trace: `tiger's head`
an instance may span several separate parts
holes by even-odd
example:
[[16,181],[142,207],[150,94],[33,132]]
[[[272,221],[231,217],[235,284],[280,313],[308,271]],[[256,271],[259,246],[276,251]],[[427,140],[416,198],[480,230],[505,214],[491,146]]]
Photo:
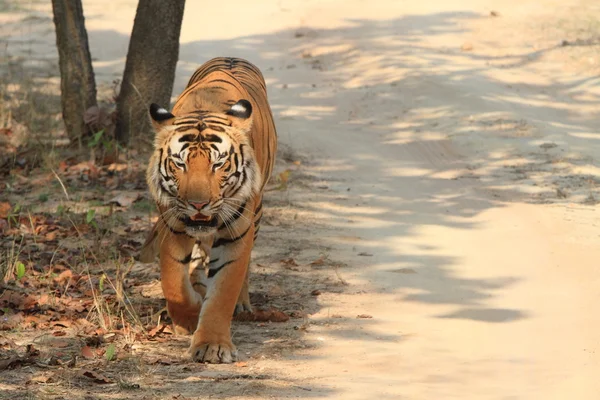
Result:
[[150,105],[150,116],[156,133],[154,151],[147,170],[147,180],[150,191],[162,212],[161,216],[169,227],[176,229],[183,224],[186,234],[198,238],[215,232],[220,225],[235,217],[244,206],[245,202],[260,190],[262,179],[255,155],[250,143],[249,132],[252,125],[252,104],[246,100],[239,100],[222,113],[201,111],[177,116],[155,104]]

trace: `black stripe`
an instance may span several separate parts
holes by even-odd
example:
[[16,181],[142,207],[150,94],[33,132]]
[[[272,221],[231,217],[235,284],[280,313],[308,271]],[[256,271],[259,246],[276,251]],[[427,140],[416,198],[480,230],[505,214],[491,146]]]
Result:
[[185,134],[187,135],[183,135],[180,139],[179,137],[179,142],[194,142],[196,141],[198,136],[195,134]]
[[222,139],[220,136],[212,134],[207,134],[202,136],[205,141],[212,142],[222,143]]
[[251,225],[242,233],[242,234],[236,237],[232,238],[221,238],[216,241],[213,245],[212,248],[216,248],[221,246],[235,242],[241,239],[247,234],[250,229]]
[[216,116],[212,116],[204,119],[204,120],[206,123],[215,124],[226,126],[231,126],[231,122],[227,120],[221,121],[223,120],[215,119],[212,118],[219,118]]
[[182,264],[187,264],[191,261],[192,255],[191,251],[188,255],[187,255],[182,259],[181,260],[176,258],[172,256],[170,257],[179,263]]
[[213,269],[209,269],[208,274],[208,278],[212,278],[213,277],[222,269],[226,266],[236,261],[234,260],[230,260],[225,263],[217,268]]
[[247,179],[248,173],[247,175],[243,169],[242,168],[241,179],[242,180],[238,180],[238,184],[236,188],[234,190],[231,195],[231,197],[235,196],[239,190],[244,187],[244,185]]
[[163,189],[166,193],[171,194],[171,192],[168,188],[164,186],[164,182],[161,181],[160,184],[161,189]]
[[219,132],[225,132],[225,130],[222,126],[216,125],[212,125],[212,123],[209,127],[213,130]]
[[209,264],[211,264],[215,263],[219,261],[219,258],[215,258],[215,259],[209,261]]

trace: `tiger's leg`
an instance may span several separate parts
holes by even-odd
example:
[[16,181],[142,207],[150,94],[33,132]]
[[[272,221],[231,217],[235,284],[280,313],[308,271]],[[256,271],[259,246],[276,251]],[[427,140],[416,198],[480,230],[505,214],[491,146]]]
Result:
[[168,233],[161,244],[160,251],[161,283],[164,296],[167,301],[167,309],[175,327],[176,333],[186,334],[194,331],[197,323],[202,303],[202,298],[200,294],[194,290],[192,283],[190,280],[189,265],[192,255],[192,251],[195,241],[191,238],[183,234]]
[[[193,334],[190,350],[193,361],[216,363],[229,363],[237,359],[237,351],[231,340],[230,330],[233,311],[245,280],[253,242],[252,232],[248,232],[244,236],[235,242],[211,249],[211,261],[209,265],[209,282],[208,291],[203,304],[197,329]],[[249,231],[253,230],[252,226]]]
[[242,288],[239,296],[237,302],[234,313],[234,316],[239,314],[243,312],[248,312],[252,313],[253,311],[250,301],[249,292],[249,281],[250,269],[248,265],[247,269],[246,274]]
[[[243,287],[240,293],[235,309],[234,316],[246,311],[252,313],[253,309],[251,305],[249,294],[249,284],[250,266],[248,265]],[[258,205],[254,211],[254,223],[253,246],[255,242],[256,242],[260,228],[260,222],[263,214],[262,207],[262,197],[257,200]]]

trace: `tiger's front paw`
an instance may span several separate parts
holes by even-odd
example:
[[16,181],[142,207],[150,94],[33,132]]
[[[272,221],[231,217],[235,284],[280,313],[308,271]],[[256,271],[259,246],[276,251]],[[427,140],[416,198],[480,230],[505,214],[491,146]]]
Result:
[[200,342],[193,341],[189,351],[193,361],[198,362],[215,363],[231,363],[237,360],[237,350],[230,340],[221,340],[217,342],[199,341]]

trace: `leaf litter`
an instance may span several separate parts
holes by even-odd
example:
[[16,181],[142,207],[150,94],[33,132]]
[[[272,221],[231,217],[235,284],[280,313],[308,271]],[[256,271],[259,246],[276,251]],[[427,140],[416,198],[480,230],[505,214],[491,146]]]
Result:
[[[15,166],[11,173],[19,179],[20,185],[9,188],[0,186],[0,299],[0,367],[6,381],[35,388],[50,384],[67,392],[72,383],[98,391],[114,390],[116,382],[122,390],[156,387],[157,376],[184,377],[196,374],[208,367],[191,363],[185,355],[190,338],[174,335],[161,294],[148,294],[160,277],[156,264],[141,264],[136,259],[137,253],[156,217],[144,180],[146,156],[132,152],[127,159],[118,159],[106,165],[72,156],[64,157],[52,171]],[[255,311],[242,313],[234,318],[234,339],[247,355],[231,368],[253,369],[254,360],[263,357],[265,343],[269,343],[269,352],[284,351],[299,345],[303,331],[294,330],[290,320],[307,318],[307,309],[316,305],[314,297],[293,280],[282,282],[279,273],[292,274],[300,281],[311,265],[310,259],[297,259],[293,256],[279,257],[276,253],[256,260],[257,274],[251,274],[251,298]],[[298,163],[289,163],[278,168],[273,180],[277,188],[269,197],[285,197],[284,191],[294,187]],[[260,235],[280,239],[284,228],[274,223]],[[237,374],[233,373],[217,380],[261,379],[262,374]],[[145,379],[145,385],[129,382],[136,379]],[[314,265],[326,264],[319,258]],[[311,277],[309,286],[317,282]],[[272,341],[273,336],[285,339]],[[269,218],[269,206],[264,214]]]

